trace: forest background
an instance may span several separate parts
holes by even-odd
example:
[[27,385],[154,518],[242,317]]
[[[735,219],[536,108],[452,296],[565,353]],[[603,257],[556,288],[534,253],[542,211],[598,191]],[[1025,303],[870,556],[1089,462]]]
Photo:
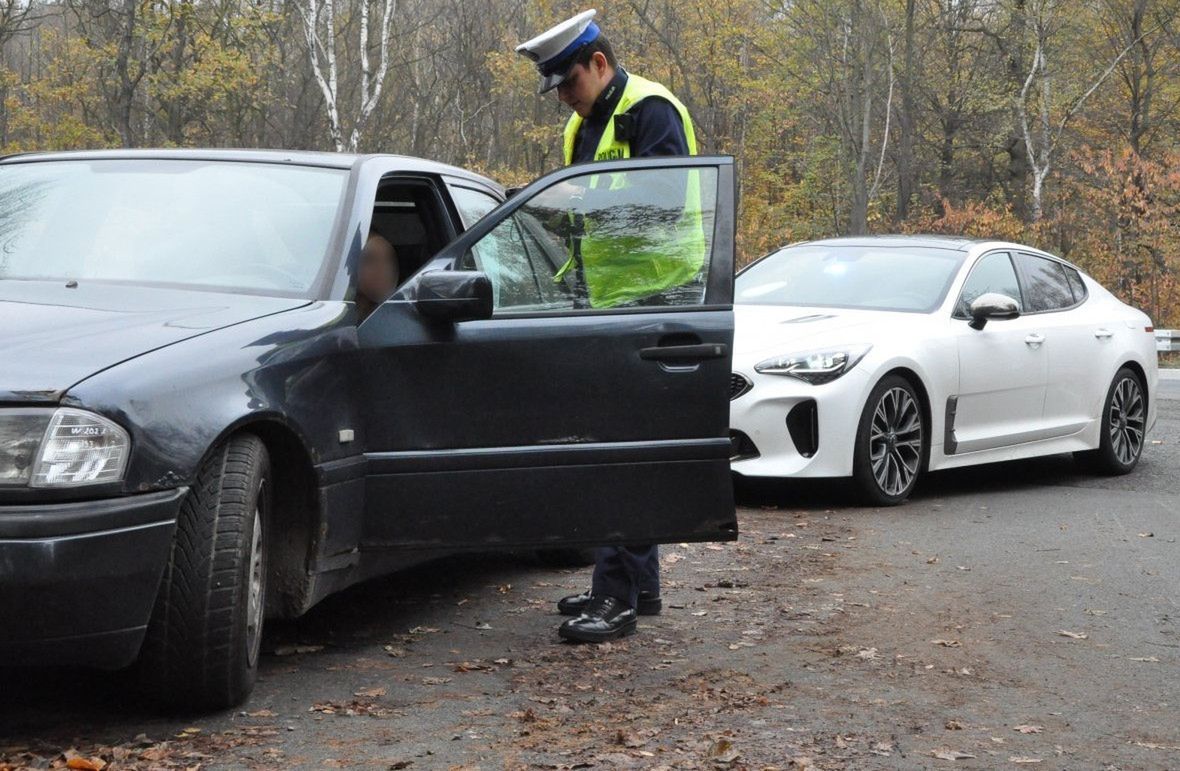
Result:
[[[740,182],[739,263],[788,242],[830,235],[893,232],[942,232],[1025,241],[1072,260],[1164,326],[1180,327],[1180,0],[597,0],[599,19],[627,69],[667,84],[693,114],[703,151],[737,156]],[[511,51],[514,45],[588,5],[555,0],[0,0],[0,146],[4,152],[105,147],[194,146],[264,147],[405,153],[478,169],[506,184],[519,184],[559,165],[560,131],[567,114],[552,94],[537,96],[535,69]]]

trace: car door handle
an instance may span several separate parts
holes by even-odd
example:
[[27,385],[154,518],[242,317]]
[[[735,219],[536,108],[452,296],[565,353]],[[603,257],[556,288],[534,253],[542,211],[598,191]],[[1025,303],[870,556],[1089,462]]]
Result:
[[655,346],[641,349],[639,353],[641,359],[658,361],[681,360],[697,360],[723,358],[728,354],[728,345],[720,343],[707,343],[703,344]]
[[1108,339],[1113,337],[1113,332],[1104,328],[1100,328],[1094,331],[1094,336],[1099,339]]
[[1041,345],[1046,339],[1044,335],[1040,333],[1031,333],[1025,337],[1025,343],[1033,347]]

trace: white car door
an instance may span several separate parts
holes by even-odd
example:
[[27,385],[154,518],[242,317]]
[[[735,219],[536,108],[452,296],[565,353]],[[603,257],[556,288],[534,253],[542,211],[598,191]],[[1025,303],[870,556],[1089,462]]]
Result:
[[1116,327],[1093,315],[1085,303],[1086,295],[1084,285],[1076,270],[1054,259],[1022,252],[1015,255],[1025,293],[1028,314],[1038,319],[1043,326],[1048,364],[1044,413],[1044,429],[1046,438],[1072,435],[1083,429],[1099,415],[1109,381],[1114,369]]
[[[983,254],[972,268],[955,307],[956,336],[959,359],[959,389],[949,403],[945,450],[948,455],[992,449],[1042,438],[1048,363],[1045,348],[1046,336],[1043,317],[1023,315],[1024,301],[1014,265],[1008,251]],[[987,293],[998,293],[1015,299],[1022,310],[1022,316],[1009,320],[991,320],[980,330],[968,326],[970,302]]]

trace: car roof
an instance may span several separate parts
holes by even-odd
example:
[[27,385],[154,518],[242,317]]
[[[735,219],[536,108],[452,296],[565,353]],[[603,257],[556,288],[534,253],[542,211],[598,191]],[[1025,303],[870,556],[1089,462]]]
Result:
[[178,149],[166,148],[93,150],[19,153],[0,158],[0,164],[48,161],[141,159],[139,160],[192,160],[289,164],[344,169],[350,169],[359,163],[381,160],[397,159],[409,171],[448,175],[462,178],[502,190],[501,186],[493,180],[477,173],[443,163],[415,157],[392,154],[362,154],[291,150],[195,148]]
[[837,237],[804,242],[808,244],[837,246],[916,247],[941,248],[968,252],[972,247],[985,242],[984,240],[950,235],[932,234],[911,234],[909,235],[872,235]]
[[985,239],[939,234],[893,234],[889,235],[872,235],[837,237],[793,243],[779,248],[784,248],[805,245],[818,245],[875,247],[910,247],[939,248],[958,251],[977,256],[992,250],[1016,250],[1042,256],[1064,264],[1085,273],[1078,265],[1052,253],[1021,243],[992,239]]

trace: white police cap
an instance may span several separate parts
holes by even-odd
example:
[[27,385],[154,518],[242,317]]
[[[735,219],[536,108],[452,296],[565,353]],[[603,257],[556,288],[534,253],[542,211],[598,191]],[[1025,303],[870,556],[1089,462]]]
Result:
[[583,46],[596,40],[600,34],[600,30],[593,20],[597,12],[593,8],[562,22],[537,36],[517,46],[514,51],[531,59],[536,65],[542,77],[540,93],[544,93],[558,86],[565,80],[572,65],[572,58]]

